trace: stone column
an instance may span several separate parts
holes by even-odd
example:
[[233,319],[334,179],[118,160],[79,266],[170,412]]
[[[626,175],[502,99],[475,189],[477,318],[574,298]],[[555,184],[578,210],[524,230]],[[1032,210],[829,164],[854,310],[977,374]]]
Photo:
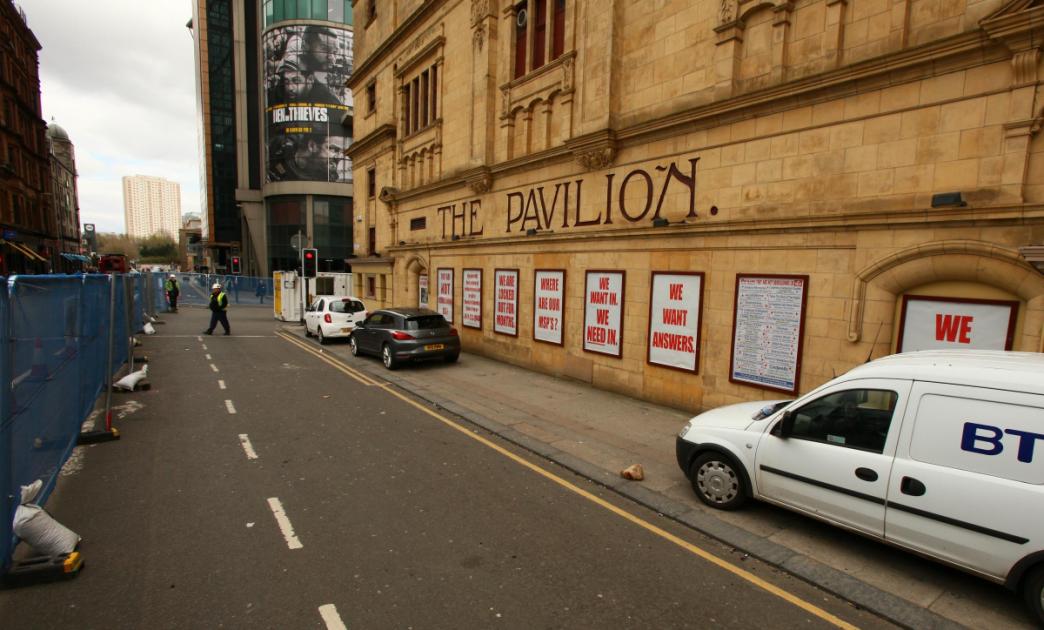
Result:
[[846,16],[847,0],[827,0],[824,37],[824,54],[828,62],[828,67],[838,67],[842,64],[844,35],[844,29]]

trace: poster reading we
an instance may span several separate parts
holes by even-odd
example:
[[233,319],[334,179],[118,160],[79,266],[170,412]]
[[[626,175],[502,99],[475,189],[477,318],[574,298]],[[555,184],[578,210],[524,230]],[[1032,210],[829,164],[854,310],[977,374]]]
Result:
[[534,320],[533,337],[537,341],[559,345],[563,345],[563,333],[565,274],[565,270],[536,270],[534,277]]
[[463,269],[462,274],[462,325],[471,328],[481,328],[482,324],[482,269]]
[[518,270],[496,269],[494,275],[495,295],[494,312],[495,316],[494,325],[494,332],[517,337],[518,331],[518,304],[519,274]]
[[622,334],[625,273],[617,271],[588,271],[586,275],[585,290],[585,303],[583,345],[585,351],[620,357],[622,353]]
[[453,299],[454,269],[440,268],[437,271],[437,312],[443,315],[447,322],[453,323],[453,314],[454,308]]
[[650,293],[650,306],[648,356],[648,363],[686,371],[697,372],[700,343],[699,333],[700,329],[703,277],[703,273],[669,273],[653,272]]

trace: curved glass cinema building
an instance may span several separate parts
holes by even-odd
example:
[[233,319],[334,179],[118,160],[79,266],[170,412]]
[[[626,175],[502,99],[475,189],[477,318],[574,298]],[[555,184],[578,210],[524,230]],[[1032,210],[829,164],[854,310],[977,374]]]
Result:
[[223,272],[232,254],[242,255],[245,274],[266,276],[277,270],[296,269],[299,262],[290,241],[300,232],[308,246],[319,248],[321,271],[347,271],[354,253],[352,234],[353,186],[351,162],[344,154],[352,139],[353,99],[346,83],[352,72],[352,0],[195,0],[192,27],[196,43],[197,84],[201,149],[201,181],[205,262],[210,271]]

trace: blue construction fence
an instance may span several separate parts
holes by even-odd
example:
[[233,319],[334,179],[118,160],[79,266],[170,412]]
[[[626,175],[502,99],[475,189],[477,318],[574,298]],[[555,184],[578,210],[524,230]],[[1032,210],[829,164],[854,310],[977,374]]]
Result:
[[[179,288],[178,305],[205,306],[209,304],[211,289],[214,284],[220,284],[227,295],[231,305],[256,306],[272,306],[273,300],[272,278],[235,275],[173,272]],[[168,309],[167,282],[171,273],[154,273],[148,274],[153,288],[153,302],[158,310]]]
[[0,380],[10,386],[0,388],[0,488],[3,510],[0,520],[0,574],[9,570],[16,542],[12,531],[14,514],[20,499],[20,487],[40,478],[45,484],[35,503],[43,504],[54,488],[59,473],[75,445],[82,426],[109,382],[106,373],[111,332],[113,374],[118,373],[133,351],[131,337],[142,330],[148,313],[148,279],[142,274],[110,275],[18,275],[7,279],[0,293]]

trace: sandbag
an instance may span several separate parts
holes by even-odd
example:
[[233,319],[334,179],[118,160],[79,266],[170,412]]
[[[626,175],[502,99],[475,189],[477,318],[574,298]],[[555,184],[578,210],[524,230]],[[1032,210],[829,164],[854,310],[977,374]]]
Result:
[[14,521],[14,532],[17,537],[27,543],[40,555],[51,556],[70,553],[75,550],[81,539],[76,533],[57,522],[40,506],[33,504],[19,505],[16,511]]

